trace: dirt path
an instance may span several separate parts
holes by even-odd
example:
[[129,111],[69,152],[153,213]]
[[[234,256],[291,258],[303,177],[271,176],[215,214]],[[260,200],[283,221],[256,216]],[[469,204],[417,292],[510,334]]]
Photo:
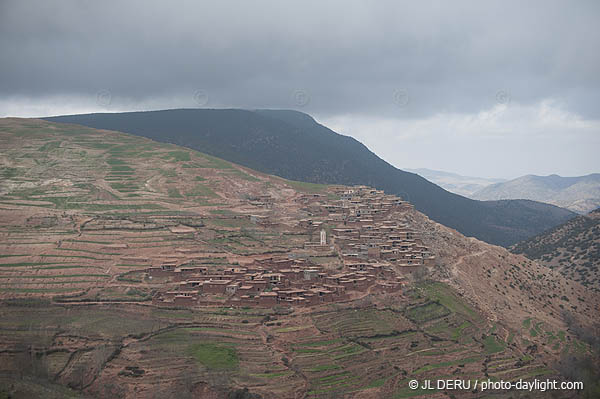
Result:
[[[273,351],[278,353],[282,359],[283,358],[289,356],[290,354],[286,352],[285,348],[278,344],[278,339],[272,339],[269,342],[268,336],[270,335],[265,325],[261,324],[259,328],[259,333],[261,337],[264,344]],[[293,358],[289,360],[287,364],[284,363],[288,370],[292,372],[303,380],[303,388],[300,392],[296,392],[295,395],[299,393],[303,396],[298,397],[304,397],[305,393],[309,391],[310,386],[310,382],[308,378],[301,370],[301,369],[293,364]]]
[[[482,306],[488,302],[483,299],[475,288],[472,282],[472,278],[466,270],[464,270],[460,267],[465,263],[465,259],[471,257],[475,257],[483,255],[489,251],[487,250],[483,250],[477,252],[465,254],[458,257],[458,259],[452,264],[451,269],[452,274],[463,284],[460,284],[464,289],[466,285],[469,289],[469,293],[472,297],[474,302]],[[486,306],[486,312],[490,321],[495,322],[498,320],[497,315],[491,309]]]

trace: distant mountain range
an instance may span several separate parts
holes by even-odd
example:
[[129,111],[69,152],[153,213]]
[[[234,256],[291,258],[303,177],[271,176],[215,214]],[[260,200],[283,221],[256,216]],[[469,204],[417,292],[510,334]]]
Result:
[[438,222],[455,229],[468,236],[473,236],[490,243],[507,246],[551,228],[575,216],[573,212],[555,206],[527,200],[491,201],[476,201],[449,192],[418,175],[397,169],[377,156],[361,143],[350,137],[341,135],[318,123],[310,116],[301,112],[284,110],[194,109],[177,109],[160,111],[90,114],[43,118],[52,122],[73,123],[100,129],[114,130],[146,137],[162,142],[167,142],[198,150],[256,170],[294,180],[317,183],[354,185],[365,184],[405,198],[414,204],[415,208]]
[[577,177],[563,177],[556,175],[545,176],[527,175],[516,179],[487,186],[470,195],[471,198],[481,200],[526,199],[544,202],[566,208],[578,213],[584,214],[600,207],[600,173]]
[[588,214],[579,216],[568,221],[541,234],[518,243],[510,247],[511,252],[525,255],[531,259],[536,260],[549,267],[556,269],[566,277],[577,281],[590,288],[600,292],[600,208]]
[[506,179],[464,176],[454,173],[428,169],[426,168],[421,168],[417,169],[404,169],[407,171],[417,174],[438,185],[451,192],[469,197],[476,192],[494,183],[501,183],[507,181]]

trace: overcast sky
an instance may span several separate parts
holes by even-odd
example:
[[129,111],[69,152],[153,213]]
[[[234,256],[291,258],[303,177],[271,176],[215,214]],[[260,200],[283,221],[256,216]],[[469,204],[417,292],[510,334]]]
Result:
[[510,178],[525,174],[581,175],[600,171],[600,1],[416,1],[412,2],[388,1],[217,1],[213,2],[141,1],[0,1],[0,7],[0,116],[41,116],[87,112],[103,112],[190,107],[291,108],[303,111],[340,133],[353,136],[390,163],[401,168],[431,168],[474,176]]

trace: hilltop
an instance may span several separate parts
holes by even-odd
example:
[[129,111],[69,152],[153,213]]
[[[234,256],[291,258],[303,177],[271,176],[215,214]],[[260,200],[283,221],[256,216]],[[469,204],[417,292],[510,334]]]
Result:
[[539,235],[511,246],[511,252],[522,254],[547,266],[558,271],[567,278],[577,281],[589,288],[600,292],[600,208],[588,214],[579,216],[565,223]]
[[562,207],[581,214],[590,212],[600,206],[600,174],[596,173],[583,176],[573,177],[563,177],[556,175],[542,176],[528,175],[508,181],[493,184],[473,193],[470,197],[474,199],[485,200],[518,199],[528,199],[547,203]]
[[[407,397],[416,393],[406,387],[410,378],[561,378],[560,354],[593,355],[586,333],[598,323],[599,295],[538,263],[435,222],[402,199],[372,188],[323,185],[288,180],[256,171],[201,152],[124,133],[37,120],[8,118],[0,121],[0,314],[4,323],[0,333],[1,393],[34,397],[95,396],[182,397],[315,398],[341,394],[348,398]],[[262,307],[256,287],[263,285],[269,293],[293,295],[312,278],[323,278],[299,294],[307,301],[310,294],[333,298],[332,289],[347,286],[346,296],[305,304],[298,299]],[[240,273],[251,294],[236,304],[231,292],[205,292],[206,282]],[[281,287],[277,278],[301,270],[301,279]],[[455,392],[456,397],[473,398],[471,391]],[[279,274],[270,271],[284,261]],[[320,242],[320,231],[325,231],[326,243]],[[189,271],[194,278],[179,279]]]
[[367,185],[401,197],[413,203],[416,208],[438,222],[456,229],[465,235],[472,236],[493,244],[507,246],[551,228],[575,216],[572,212],[555,206],[529,201],[476,201],[451,193],[415,174],[399,170],[380,158],[361,143],[350,137],[341,135],[318,123],[309,115],[294,111],[279,110],[199,109],[177,109],[160,111],[76,115],[45,118],[50,121],[77,124],[94,128],[120,131],[191,148],[259,171],[293,180],[324,184]]

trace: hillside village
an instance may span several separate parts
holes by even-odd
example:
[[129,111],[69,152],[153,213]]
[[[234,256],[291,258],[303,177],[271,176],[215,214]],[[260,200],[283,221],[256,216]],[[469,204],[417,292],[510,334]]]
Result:
[[[320,254],[324,253],[337,254],[341,261],[341,266],[333,270],[311,262],[284,256],[256,260],[238,267],[196,266],[171,261],[147,270],[150,277],[169,277],[175,288],[158,294],[152,299],[156,305],[270,307],[278,305],[287,306],[309,306],[353,299],[374,292],[398,292],[406,282],[406,274],[433,264],[434,258],[419,238],[419,234],[400,221],[403,213],[413,207],[400,198],[366,186],[334,187],[332,194],[303,194],[298,200],[310,217],[298,221],[297,230],[313,237],[318,231],[318,241],[304,243],[304,249],[311,253]],[[269,196],[260,196],[252,204],[269,208],[271,203]]]
[[100,2],[0,0],[2,83],[0,101],[0,399],[549,399],[600,399],[600,165],[597,148],[600,57],[600,2],[532,2],[429,2],[422,6],[405,1],[284,3],[161,1],[121,2],[117,10]]
[[555,377],[558,372],[550,366],[563,351],[584,351],[588,347],[557,319],[565,307],[580,321],[593,320],[598,308],[596,297],[541,266],[505,250],[462,235],[425,217],[404,199],[365,186],[345,187],[292,181],[246,169],[208,155],[119,133],[31,120],[3,119],[1,143],[7,149],[0,180],[2,229],[0,297],[3,323],[1,357],[6,386],[31,387],[30,381],[41,381],[40,394],[25,397],[47,397],[49,376],[63,398],[65,386],[91,397],[171,397],[190,391],[190,397],[219,398],[246,388],[266,399],[300,397],[315,398],[338,392],[349,398],[399,396],[410,394],[407,378],[434,379],[440,376],[511,378]]

